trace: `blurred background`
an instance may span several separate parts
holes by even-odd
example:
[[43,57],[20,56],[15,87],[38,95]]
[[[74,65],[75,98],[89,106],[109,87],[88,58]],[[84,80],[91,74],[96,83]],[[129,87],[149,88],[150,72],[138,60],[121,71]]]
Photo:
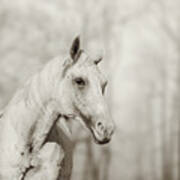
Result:
[[180,88],[180,1],[176,0],[103,0],[93,0],[89,1],[81,0],[74,1],[70,0],[19,0],[14,1],[6,0],[0,0],[0,108],[4,107],[12,97],[17,88],[41,66],[47,62],[52,58],[59,55],[66,57],[73,39],[76,35],[80,34],[83,42],[83,47],[92,55],[100,52],[104,52],[104,60],[101,65],[109,80],[109,84],[107,92],[107,100],[116,124],[116,131],[110,144],[101,146],[95,144],[86,130],[74,131],[75,141],[74,164],[72,180],[169,180],[180,180]]

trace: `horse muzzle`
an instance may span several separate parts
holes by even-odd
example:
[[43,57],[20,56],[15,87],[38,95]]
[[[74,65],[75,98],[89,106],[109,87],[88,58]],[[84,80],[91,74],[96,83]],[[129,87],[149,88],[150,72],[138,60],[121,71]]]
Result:
[[103,122],[100,121],[96,122],[96,123],[94,128],[91,128],[91,129],[94,139],[97,144],[105,144],[109,143],[114,132],[114,124],[112,123],[105,125]]

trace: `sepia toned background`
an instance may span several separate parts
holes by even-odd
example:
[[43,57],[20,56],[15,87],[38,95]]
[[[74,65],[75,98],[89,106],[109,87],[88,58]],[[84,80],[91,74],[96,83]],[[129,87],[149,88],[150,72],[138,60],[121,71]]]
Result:
[[180,180],[180,174],[180,63],[180,1],[176,0],[89,0],[52,0],[0,0],[0,108],[3,108],[8,102],[17,88],[42,66],[52,58],[59,55],[66,57],[73,39],[77,34],[81,35],[82,45],[92,56],[99,53],[104,53],[104,60],[101,65],[108,77],[109,81],[107,93],[107,100],[116,124],[116,131],[110,144],[102,146],[96,145],[91,138],[89,133],[78,125],[75,125],[73,134],[75,143],[74,162],[72,180]]

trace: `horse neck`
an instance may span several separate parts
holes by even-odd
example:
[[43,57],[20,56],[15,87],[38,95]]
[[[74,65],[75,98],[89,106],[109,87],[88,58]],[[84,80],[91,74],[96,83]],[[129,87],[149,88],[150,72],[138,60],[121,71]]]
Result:
[[23,119],[23,117],[25,117],[31,120],[32,122],[34,118],[35,120],[39,117],[45,117],[45,116],[49,117],[53,114],[57,113],[57,105],[58,107],[56,100],[52,95],[54,94],[55,88],[55,84],[57,84],[53,81],[56,80],[58,75],[60,78],[62,71],[62,64],[61,60],[57,59],[55,59],[51,61],[46,65],[45,65],[43,69],[28,80],[22,88],[18,90],[13,98],[5,109],[5,114],[9,117],[6,119]]
[[[56,102],[51,95],[53,91],[53,87],[49,87],[49,84],[54,85],[52,81],[56,73],[54,68],[57,62],[58,61],[52,61],[45,66],[42,71],[36,74],[19,90],[17,92],[9,104],[5,109],[4,114],[5,122],[4,127],[8,125],[10,129],[16,129],[16,133],[21,134],[21,138],[25,139],[17,142],[22,142],[33,141],[34,144],[35,142],[37,149],[44,140],[45,136],[50,130],[59,116],[59,112],[57,110],[57,106]],[[34,134],[30,137],[29,136],[30,134]],[[26,129],[26,131],[23,130]]]
[[[42,109],[46,107],[48,103],[50,103],[55,100],[54,94],[56,93],[56,81],[57,77],[61,77],[63,66],[62,68],[62,64],[61,60],[58,59],[60,58],[55,58],[57,59],[52,60],[44,66],[44,67],[41,71],[37,73],[25,83],[25,85],[18,91],[16,96],[20,96],[19,98],[15,97],[15,101],[19,100],[18,99],[26,102],[27,106],[31,106],[31,107],[35,106],[37,110],[37,108],[38,108]],[[59,80],[58,83],[61,83]]]

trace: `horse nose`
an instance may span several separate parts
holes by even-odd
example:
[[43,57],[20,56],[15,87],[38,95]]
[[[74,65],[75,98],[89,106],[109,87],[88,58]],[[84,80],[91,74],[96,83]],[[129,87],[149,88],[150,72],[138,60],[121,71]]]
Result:
[[96,124],[96,128],[99,132],[101,134],[106,138],[109,138],[107,139],[111,138],[111,137],[114,132],[114,124],[111,123],[106,125],[106,124],[100,121],[99,120]]

